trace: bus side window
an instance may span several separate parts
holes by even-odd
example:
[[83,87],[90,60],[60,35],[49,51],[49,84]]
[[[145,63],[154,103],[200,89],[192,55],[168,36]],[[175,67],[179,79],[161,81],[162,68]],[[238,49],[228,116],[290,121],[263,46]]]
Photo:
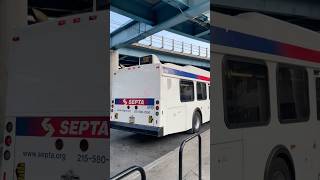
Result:
[[304,68],[295,66],[291,66],[282,64],[279,64],[277,72],[278,104],[279,115],[279,119],[281,123],[289,123],[296,122],[307,121],[309,117],[309,105],[308,82],[308,77],[307,72]]
[[259,126],[268,124],[270,115],[269,91],[268,80],[268,72],[267,67],[264,63],[253,61],[243,61],[225,60],[224,79],[224,91],[225,117],[228,128],[241,128],[246,127]]
[[317,119],[320,120],[320,79],[318,76],[316,79],[316,95],[317,109]]
[[187,102],[194,101],[194,85],[193,81],[187,80],[180,80],[180,98],[181,102]]
[[197,100],[206,100],[207,98],[207,89],[206,84],[201,82],[197,82]]

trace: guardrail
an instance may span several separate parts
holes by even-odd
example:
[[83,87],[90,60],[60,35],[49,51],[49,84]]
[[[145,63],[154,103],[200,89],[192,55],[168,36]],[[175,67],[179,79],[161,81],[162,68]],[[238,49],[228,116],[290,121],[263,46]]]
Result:
[[203,47],[189,43],[184,42],[162,36],[156,35],[152,35],[138,42],[141,44],[158,48],[176,52],[198,56],[202,57],[209,58],[210,54],[210,49],[205,47]]
[[[167,50],[186,54],[208,58],[210,57],[210,49],[206,47],[204,47],[190,43],[185,42],[183,41],[179,41],[175,39],[170,38],[158,35],[152,35],[138,42],[140,44]],[[113,30],[120,28],[123,24],[124,23],[116,21],[111,19],[110,28]],[[141,30],[140,26],[137,30],[141,31]],[[142,31],[144,31],[143,29],[142,27]]]
[[110,178],[110,180],[119,180],[124,178],[128,176],[136,171],[138,171],[139,172],[141,176],[141,180],[146,180],[146,174],[143,168],[138,166],[133,166],[129,168]]
[[186,144],[186,143],[195,138],[198,137],[198,153],[199,157],[198,164],[199,162],[198,168],[199,180],[201,180],[202,176],[202,171],[201,173],[202,167],[202,159],[201,154],[202,150],[201,145],[201,135],[199,134],[194,134],[194,135],[188,138],[181,143],[179,151],[179,180],[182,180],[183,178],[183,154],[184,148]]

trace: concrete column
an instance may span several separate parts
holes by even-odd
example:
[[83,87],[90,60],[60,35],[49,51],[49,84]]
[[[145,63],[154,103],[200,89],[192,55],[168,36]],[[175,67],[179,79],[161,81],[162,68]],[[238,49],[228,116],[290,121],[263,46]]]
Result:
[[110,71],[113,76],[113,74],[114,72],[118,70],[119,66],[119,54],[117,50],[110,50],[110,62],[111,60],[110,65],[110,69],[111,67]]

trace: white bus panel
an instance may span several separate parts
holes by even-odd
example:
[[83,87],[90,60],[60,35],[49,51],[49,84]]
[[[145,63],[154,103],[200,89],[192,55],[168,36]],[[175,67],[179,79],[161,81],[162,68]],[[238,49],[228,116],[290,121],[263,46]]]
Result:
[[107,23],[106,12],[97,12],[65,17],[55,20],[30,26],[16,30],[12,37],[10,45],[10,54],[6,64],[6,70],[8,74],[7,83],[7,98],[1,100],[5,101],[6,107],[4,128],[0,131],[4,131],[1,162],[1,180],[68,180],[72,179],[89,180],[104,180],[109,177],[109,120],[107,116],[109,107],[109,89],[108,82],[109,68],[106,41]]
[[214,84],[211,89],[211,94],[214,101],[212,105],[212,117],[215,121],[211,129],[211,147],[212,179],[273,180],[273,179],[298,180],[302,179],[315,180],[319,179],[320,169],[319,133],[320,129],[319,112],[319,83],[318,79],[320,64],[320,37],[318,33],[263,15],[255,13],[248,13],[235,16],[230,16],[214,12],[211,12],[214,23],[212,27],[212,45],[211,56],[214,60],[211,65],[212,80]]
[[172,64],[162,64],[159,62],[150,61],[151,64],[146,64],[120,69],[114,73],[112,92],[112,107],[111,124],[113,128],[151,135],[159,137],[174,133],[190,130],[195,132],[199,131],[201,124],[208,122],[210,117],[209,113],[210,109],[209,102],[209,72],[201,69],[189,66],[180,66]]

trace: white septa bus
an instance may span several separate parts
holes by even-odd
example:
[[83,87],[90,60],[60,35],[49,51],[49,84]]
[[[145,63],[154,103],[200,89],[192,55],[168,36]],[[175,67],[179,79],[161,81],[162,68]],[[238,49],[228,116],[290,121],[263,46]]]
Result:
[[215,84],[211,89],[211,97],[215,100],[212,106],[212,117],[214,124],[211,129],[211,178],[215,180],[226,179],[249,180],[319,180],[320,174],[320,82],[319,74],[320,66],[320,34],[277,19],[256,13],[247,13],[236,16],[232,16],[211,12],[214,22],[211,30],[213,35],[211,56],[214,60],[211,65],[212,80]]
[[161,137],[170,134],[190,130],[190,132],[198,132],[202,123],[208,122],[210,118],[209,94],[210,78],[210,73],[205,70],[191,66],[180,66],[168,63],[162,65],[156,55],[151,55],[140,58],[140,65],[122,68],[116,71],[112,80],[111,125],[112,128]]
[[16,29],[10,38],[9,47],[10,51],[8,57],[2,60],[6,66],[4,76],[6,86],[0,88],[6,89],[6,96],[0,99],[5,106],[4,119],[1,123],[2,150],[0,179],[6,180],[106,180],[109,175],[109,120],[106,106],[109,110],[109,88],[108,83],[109,65],[105,59],[108,55],[106,48],[107,12],[88,13],[59,18],[54,20]]

